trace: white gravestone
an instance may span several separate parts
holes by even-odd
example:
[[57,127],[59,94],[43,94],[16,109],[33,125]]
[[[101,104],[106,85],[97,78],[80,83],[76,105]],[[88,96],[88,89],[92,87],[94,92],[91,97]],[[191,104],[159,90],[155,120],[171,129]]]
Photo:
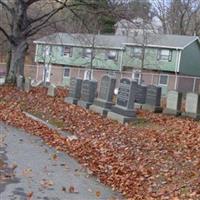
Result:
[[169,91],[167,95],[166,109],[164,111],[165,114],[170,114],[175,115],[177,116],[181,114],[182,97],[182,93],[181,93],[177,91]]
[[185,110],[185,114],[183,115],[187,116],[197,119],[199,119],[200,117],[200,94],[192,93],[187,93],[186,96]]

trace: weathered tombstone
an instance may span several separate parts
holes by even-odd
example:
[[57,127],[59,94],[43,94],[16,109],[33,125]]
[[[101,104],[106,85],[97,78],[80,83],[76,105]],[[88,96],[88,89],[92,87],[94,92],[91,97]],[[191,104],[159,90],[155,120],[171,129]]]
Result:
[[192,93],[187,93],[186,96],[185,111],[186,112],[182,115],[187,116],[197,119],[200,119],[200,94]]
[[169,91],[167,95],[166,108],[164,111],[165,114],[169,114],[177,116],[181,114],[182,97],[182,93],[181,93],[177,91]]
[[17,78],[17,89],[22,90],[24,90],[24,77],[22,75],[18,75]]
[[24,90],[27,92],[29,92],[31,89],[31,77],[27,77],[29,78],[25,78]]
[[146,99],[145,103],[142,108],[145,110],[149,110],[148,111],[157,113],[162,112],[162,107],[160,105],[161,100],[161,96],[162,88],[157,86],[152,85],[148,85],[150,86],[147,86],[147,90]]
[[47,94],[48,96],[55,97],[56,95],[56,86],[52,84],[51,83],[49,87],[48,85],[48,89]]
[[137,83],[136,81],[132,81],[126,78],[122,78],[120,81],[119,89],[116,102],[116,106],[115,104],[108,113],[107,117],[118,121],[121,123],[124,123],[133,121],[136,117],[136,115],[134,109],[134,104],[136,95]]
[[143,85],[138,85],[136,91],[135,106],[135,108],[142,108],[142,105],[145,104],[147,90],[147,86]]
[[88,109],[92,104],[96,96],[97,86],[97,81],[93,80],[85,80],[82,82],[81,93],[81,97],[79,101],[78,99],[78,105],[80,105],[80,106]]
[[104,75],[101,80],[100,89],[99,93],[98,98],[95,99],[93,105],[91,105],[89,109],[95,112],[99,113],[104,116],[106,116],[110,108],[112,107],[113,103],[113,98],[116,81],[116,78],[113,77],[108,75]]
[[78,78],[76,78],[72,77],[71,79],[70,77],[70,85],[69,92],[69,96],[65,98],[65,102],[68,103],[73,104],[77,104],[77,103],[81,96],[81,89],[82,83],[82,79]]

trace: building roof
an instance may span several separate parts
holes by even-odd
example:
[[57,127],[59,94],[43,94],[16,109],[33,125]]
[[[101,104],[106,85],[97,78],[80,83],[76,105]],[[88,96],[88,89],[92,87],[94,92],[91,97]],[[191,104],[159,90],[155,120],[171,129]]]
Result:
[[131,38],[131,37],[128,38],[128,42],[124,43],[127,45],[139,45],[139,46],[143,44],[144,42],[145,46],[154,47],[166,48],[177,49],[183,49],[193,42],[200,39],[196,36],[177,35],[170,35],[148,34],[146,38],[141,36],[141,35],[134,37]]
[[91,47],[94,45],[97,49],[97,47],[102,48],[112,48],[121,49],[124,47],[124,43],[127,42],[127,38],[123,36],[106,35],[102,35],[98,34],[99,35],[85,34],[78,34],[60,33],[55,33],[55,34],[41,38],[41,39],[34,41],[34,43],[40,43],[51,44],[62,45],[81,46]]
[[131,37],[115,35],[103,35],[97,34],[99,35],[85,34],[79,34],[59,33],[55,33],[55,34],[41,38],[41,39],[34,41],[34,43],[48,44],[61,45],[82,46],[89,47],[95,46],[95,48],[103,48],[122,49],[125,45],[136,46],[141,46],[144,42],[145,46],[152,47],[168,48],[175,49],[183,49],[190,44],[196,40],[200,41],[198,40],[200,39],[196,36],[192,36],[174,35],[170,35],[148,34],[145,39],[142,35],[134,36],[136,37]]

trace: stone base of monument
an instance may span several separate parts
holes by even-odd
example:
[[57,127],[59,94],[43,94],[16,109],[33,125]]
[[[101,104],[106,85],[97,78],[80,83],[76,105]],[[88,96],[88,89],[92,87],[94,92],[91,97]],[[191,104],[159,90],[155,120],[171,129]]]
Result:
[[84,108],[89,109],[89,108],[92,104],[92,102],[88,102],[81,100],[79,100],[77,104],[78,105]]
[[70,97],[66,97],[64,100],[64,102],[71,104],[73,104],[77,105],[78,99],[76,98]]
[[134,110],[131,110],[125,109],[119,106],[113,106],[111,110],[111,111],[108,112],[107,117],[111,119],[119,121],[121,123],[126,123],[134,121],[136,118],[136,114]]
[[144,104],[138,103],[134,103],[134,108],[137,109],[142,109],[142,108]]
[[91,105],[89,108],[89,110],[94,111],[92,112],[99,113],[101,115],[106,117],[109,110],[109,109],[104,108],[96,105]]
[[142,108],[144,110],[145,110],[156,113],[161,113],[163,110],[163,108],[159,106],[155,106],[147,104],[144,104]]
[[107,118],[114,120],[118,120],[117,121],[124,124],[125,123],[127,123],[135,121],[136,117],[136,116],[134,113],[135,116],[130,117],[119,114],[111,111],[109,111],[107,115]]
[[186,112],[182,113],[182,116],[186,117],[190,117],[194,119],[199,120],[200,118],[200,113],[193,113]]
[[169,109],[167,109],[167,108],[163,110],[163,113],[169,115],[180,116],[181,115],[181,111]]
[[96,98],[93,104],[94,105],[91,105],[89,109],[94,112],[98,113],[104,116],[107,116],[108,111],[110,110],[113,104],[112,102],[105,101],[101,99]]

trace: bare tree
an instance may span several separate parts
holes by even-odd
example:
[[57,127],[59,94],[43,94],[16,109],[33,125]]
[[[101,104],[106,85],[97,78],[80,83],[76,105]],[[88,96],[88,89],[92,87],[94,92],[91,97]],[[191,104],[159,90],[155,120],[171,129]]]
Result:
[[[28,39],[33,36],[40,31],[51,24],[50,20],[59,12],[64,9],[72,10],[80,5],[86,5],[85,0],[76,1],[72,3],[68,0],[16,0],[10,1],[4,0],[0,0],[0,6],[6,11],[3,17],[8,18],[7,22],[9,23],[5,26],[0,24],[0,32],[3,33],[9,43],[10,53],[9,64],[9,68],[7,76],[7,81],[11,82],[15,82],[16,74],[24,75],[24,62],[26,53],[28,49],[29,44],[28,43]],[[42,8],[41,4],[48,6],[48,11],[44,12],[46,13],[41,12]],[[36,9],[39,12],[33,13],[32,10],[35,5]],[[90,6],[90,3],[87,3],[87,6]]]
[[161,20],[163,27],[163,33],[166,34],[170,34],[189,35],[193,35],[194,33],[199,31],[195,30],[199,27],[199,20],[196,20],[199,18],[200,6],[200,1],[198,0],[169,0],[171,1],[165,0],[154,0],[153,3],[154,14]]

